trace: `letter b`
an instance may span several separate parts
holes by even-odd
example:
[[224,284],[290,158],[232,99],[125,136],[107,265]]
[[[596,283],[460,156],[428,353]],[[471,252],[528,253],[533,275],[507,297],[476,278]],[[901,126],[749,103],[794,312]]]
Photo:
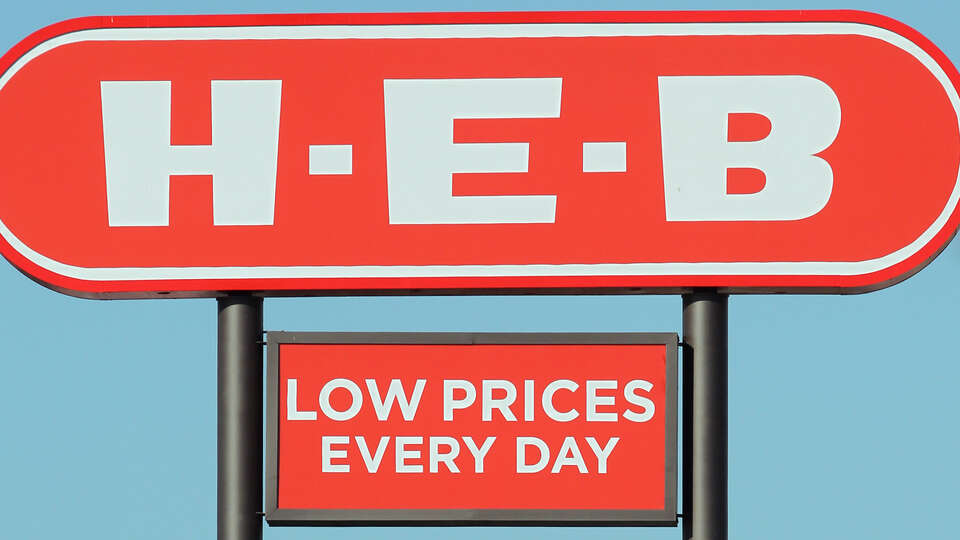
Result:
[[[666,217],[667,221],[780,221],[808,218],[823,209],[831,196],[834,172],[826,161],[815,155],[830,146],[839,132],[841,111],[836,94],[822,81],[808,76],[664,76],[658,78]],[[728,142],[727,121],[729,113],[759,113],[771,121],[771,132],[763,140],[744,142]],[[747,194],[728,194],[725,186],[728,168],[750,168],[762,170],[766,177],[766,184],[759,192]]]

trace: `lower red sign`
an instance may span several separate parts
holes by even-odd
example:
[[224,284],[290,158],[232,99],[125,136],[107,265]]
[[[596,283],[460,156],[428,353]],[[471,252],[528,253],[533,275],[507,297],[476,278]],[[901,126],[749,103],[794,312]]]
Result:
[[676,524],[676,334],[360,334],[272,332],[268,334],[269,360],[267,466],[267,519],[272,525],[445,522]]

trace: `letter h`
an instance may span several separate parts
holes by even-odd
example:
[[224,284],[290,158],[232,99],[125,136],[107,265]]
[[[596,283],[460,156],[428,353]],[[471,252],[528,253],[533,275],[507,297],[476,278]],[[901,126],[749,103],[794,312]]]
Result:
[[281,80],[216,80],[211,83],[212,145],[171,145],[171,81],[101,81],[101,92],[108,217],[109,226],[169,226],[170,175],[213,175],[213,225],[272,225],[274,213],[281,91]]

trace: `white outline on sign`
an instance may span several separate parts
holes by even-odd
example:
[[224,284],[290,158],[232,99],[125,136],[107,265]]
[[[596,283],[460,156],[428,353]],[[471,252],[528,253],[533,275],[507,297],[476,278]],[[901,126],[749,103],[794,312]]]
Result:
[[[251,40],[309,39],[388,39],[602,37],[741,35],[855,35],[875,38],[895,46],[916,58],[942,85],[960,121],[960,99],[947,74],[928,53],[905,37],[883,28],[861,23],[796,22],[790,23],[582,23],[395,25],[332,25],[164,28],[115,28],[82,30],[55,37],[36,46],[15,62],[0,78],[0,91],[26,63],[50,50],[68,44],[90,41]],[[960,198],[960,180],[959,176],[946,206],[930,226],[910,244],[882,257],[860,261],[635,263],[488,265],[292,266],[194,267],[83,267],[65,264],[38,253],[22,242],[0,220],[0,234],[19,253],[38,266],[66,277],[92,281],[253,279],[491,277],[604,276],[773,276],[777,275],[844,276],[863,275],[887,269],[913,256],[937,235],[947,223]]]

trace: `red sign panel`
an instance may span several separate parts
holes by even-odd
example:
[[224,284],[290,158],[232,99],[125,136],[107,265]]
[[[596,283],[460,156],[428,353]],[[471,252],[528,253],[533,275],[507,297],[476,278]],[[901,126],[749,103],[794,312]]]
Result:
[[0,88],[0,247],[5,257],[38,281],[71,294],[96,297],[205,296],[229,289],[278,294],[353,291],[596,289],[623,291],[716,287],[729,291],[847,292],[880,288],[916,272],[943,248],[958,226],[960,143],[957,71],[933,44],[900,23],[870,13],[798,12],[422,14],[92,18],[69,21],[37,32],[4,56]]
[[676,334],[341,334],[272,332],[268,334],[268,352],[267,519],[273,524],[379,522],[509,522],[676,523]]

